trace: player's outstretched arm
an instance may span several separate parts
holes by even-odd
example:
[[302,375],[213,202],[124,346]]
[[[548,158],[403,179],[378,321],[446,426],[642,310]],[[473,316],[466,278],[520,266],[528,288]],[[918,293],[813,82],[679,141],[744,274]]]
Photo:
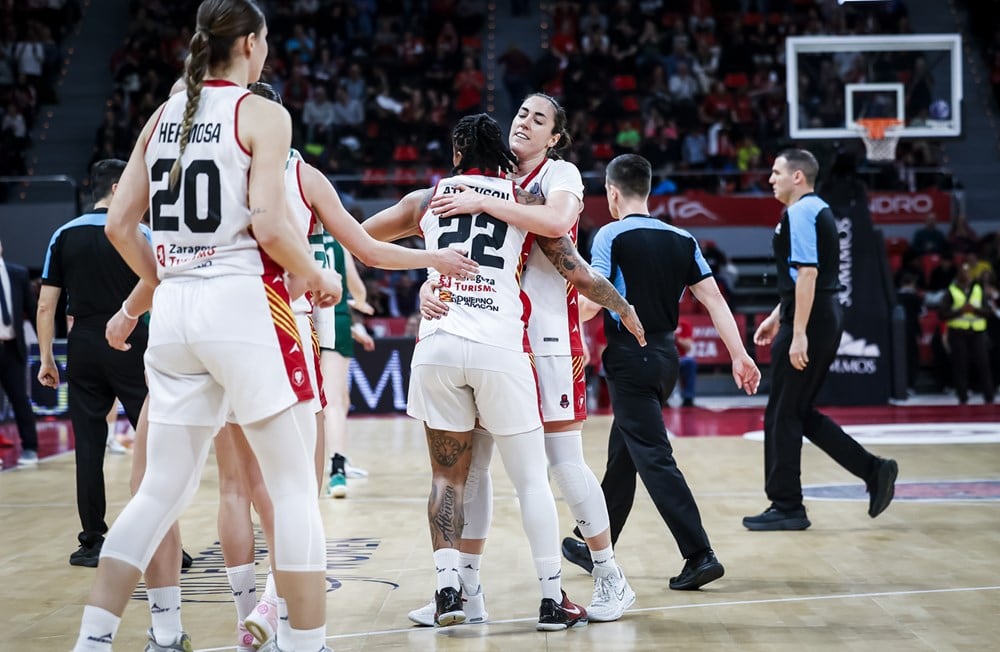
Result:
[[536,243],[560,274],[574,285],[581,294],[596,303],[618,314],[622,318],[622,323],[636,338],[642,346],[646,345],[643,327],[634,309],[608,280],[587,264],[580,255],[571,239],[565,235],[558,238],[536,237]]

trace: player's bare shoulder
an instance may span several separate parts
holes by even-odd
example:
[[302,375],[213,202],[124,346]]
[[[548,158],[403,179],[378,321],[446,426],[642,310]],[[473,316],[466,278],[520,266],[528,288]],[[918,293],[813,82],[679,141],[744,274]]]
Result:
[[263,135],[274,130],[287,130],[290,134],[291,128],[291,119],[287,110],[280,104],[260,96],[249,93],[241,98],[237,111],[238,127],[241,139],[245,136]]

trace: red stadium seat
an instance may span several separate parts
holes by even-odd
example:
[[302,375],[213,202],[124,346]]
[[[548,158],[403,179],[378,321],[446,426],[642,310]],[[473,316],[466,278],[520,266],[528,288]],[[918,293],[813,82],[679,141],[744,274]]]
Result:
[[612,85],[615,90],[620,92],[629,91],[634,91],[637,87],[636,77],[633,75],[618,75],[612,78]]
[[634,96],[630,95],[623,98],[621,105],[624,112],[630,114],[638,113],[640,109],[640,105],[638,99]]
[[603,161],[611,160],[614,156],[614,151],[611,145],[605,142],[594,143],[592,147],[592,154],[595,159]]
[[746,88],[749,84],[749,79],[745,73],[728,73],[724,79],[725,86],[730,89],[741,88]]

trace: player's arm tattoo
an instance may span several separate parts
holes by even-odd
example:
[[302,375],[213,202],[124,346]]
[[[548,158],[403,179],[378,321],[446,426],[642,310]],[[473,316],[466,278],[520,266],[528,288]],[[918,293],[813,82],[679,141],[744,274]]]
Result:
[[625,314],[629,309],[628,303],[609,281],[587,264],[580,255],[571,239],[567,236],[552,238],[536,236],[536,241],[543,252],[561,275],[574,285],[582,295],[602,306],[619,314]]
[[515,189],[515,198],[518,203],[526,205],[542,205],[544,202],[542,198],[527,191],[519,187]]
[[433,196],[433,189],[425,189],[423,193],[419,206],[420,214],[422,214],[426,211]]

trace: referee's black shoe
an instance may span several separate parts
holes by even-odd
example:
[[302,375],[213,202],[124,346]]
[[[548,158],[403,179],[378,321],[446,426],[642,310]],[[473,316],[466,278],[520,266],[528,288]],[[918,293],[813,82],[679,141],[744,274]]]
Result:
[[670,578],[669,587],[673,590],[696,590],[708,583],[720,578],[724,575],[724,567],[717,559],[713,550],[709,549],[702,553],[686,560],[684,567],[678,576]]
[[889,506],[894,496],[894,486],[898,473],[898,466],[896,460],[878,458],[873,472],[867,480],[866,485],[870,500],[868,513],[871,518],[875,518]]
[[588,574],[592,573],[594,566],[589,550],[585,542],[572,538],[568,537],[563,540],[561,548],[564,558],[569,561],[584,569]]
[[805,530],[812,524],[807,517],[804,507],[792,510],[783,510],[773,505],[758,515],[744,517],[742,523],[748,530],[758,531]]

